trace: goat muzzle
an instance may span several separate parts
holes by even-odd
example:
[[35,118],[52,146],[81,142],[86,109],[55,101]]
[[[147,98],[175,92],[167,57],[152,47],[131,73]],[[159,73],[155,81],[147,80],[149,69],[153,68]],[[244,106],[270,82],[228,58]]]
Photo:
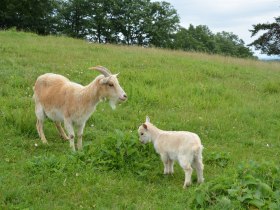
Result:
[[125,94],[122,96],[118,98],[122,101],[126,101],[127,99],[127,95]]

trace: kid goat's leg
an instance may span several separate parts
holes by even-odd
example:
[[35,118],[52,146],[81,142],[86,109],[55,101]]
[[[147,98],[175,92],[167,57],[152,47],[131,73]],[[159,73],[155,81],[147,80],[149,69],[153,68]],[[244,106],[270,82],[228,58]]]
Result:
[[183,188],[187,188],[186,187],[191,185],[191,177],[193,169],[192,168],[190,164],[188,164],[183,168],[185,172],[185,179],[184,183]]
[[203,183],[204,181],[203,174],[204,166],[202,162],[202,156],[201,152],[195,157],[194,161],[194,165],[196,169],[197,175],[197,182],[199,183]]
[[174,167],[173,169],[174,163],[174,161],[170,159],[168,161],[169,168],[168,172],[169,170],[169,174],[173,174],[174,172]]
[[179,163],[180,165],[183,169],[185,173],[185,179],[184,183],[183,188],[186,188],[186,186],[190,186],[191,184],[191,177],[193,169],[192,168],[190,163],[191,161],[184,157],[180,157],[179,159]]
[[168,174],[169,172],[169,159],[167,155],[165,154],[161,154],[160,157],[161,155],[161,159],[164,165],[164,174]]

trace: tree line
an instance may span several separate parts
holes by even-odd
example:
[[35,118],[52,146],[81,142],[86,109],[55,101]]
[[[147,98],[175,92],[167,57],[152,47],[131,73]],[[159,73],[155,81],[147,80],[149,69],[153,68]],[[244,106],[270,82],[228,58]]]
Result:
[[94,42],[146,46],[153,46],[163,48],[178,49],[188,51],[204,52],[214,54],[220,54],[238,57],[246,57],[253,58],[253,54],[249,47],[246,47],[244,41],[234,34],[229,32],[212,33],[208,27],[202,25],[195,27],[191,24],[188,29],[180,26],[180,20],[176,10],[170,3],[163,1],[152,2],[149,0],[20,0],[2,0],[0,7],[0,28],[4,30],[15,26],[17,30],[31,31],[41,35],[47,35],[51,34],[60,35],[64,35],[76,38],[85,38]]

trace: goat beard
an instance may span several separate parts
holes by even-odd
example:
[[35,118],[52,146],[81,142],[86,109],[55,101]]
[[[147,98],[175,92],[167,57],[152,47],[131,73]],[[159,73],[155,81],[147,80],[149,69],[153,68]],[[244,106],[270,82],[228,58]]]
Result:
[[114,98],[113,98],[109,100],[109,103],[112,109],[115,110],[116,109],[116,105],[118,101],[118,99]]

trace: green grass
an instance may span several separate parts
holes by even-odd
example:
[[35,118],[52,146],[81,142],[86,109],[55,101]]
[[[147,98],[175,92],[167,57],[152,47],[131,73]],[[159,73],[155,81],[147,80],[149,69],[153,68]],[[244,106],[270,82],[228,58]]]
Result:
[[[167,209],[246,209],[250,208],[275,209],[280,208],[279,191],[279,170],[280,136],[280,64],[184,52],[121,46],[92,44],[81,40],[49,36],[43,37],[28,33],[1,30],[0,35],[0,157],[0,209]],[[103,65],[115,73],[120,72],[120,82],[130,99],[113,111],[107,103],[101,103],[86,125],[84,135],[84,152],[71,153],[68,142],[62,142],[52,122],[45,123],[45,133],[49,143],[48,147],[42,144],[36,131],[32,88],[37,77],[45,72],[52,72],[64,75],[74,81],[85,85],[92,81],[99,73],[87,69],[96,65]],[[151,145],[140,145],[138,141],[137,128],[145,119],[146,114],[150,116],[152,122],[160,128],[168,130],[188,130],[199,134],[204,145],[205,183],[199,186],[195,182],[190,188],[183,190],[184,173],[177,163],[174,176],[164,176],[162,163]]]

